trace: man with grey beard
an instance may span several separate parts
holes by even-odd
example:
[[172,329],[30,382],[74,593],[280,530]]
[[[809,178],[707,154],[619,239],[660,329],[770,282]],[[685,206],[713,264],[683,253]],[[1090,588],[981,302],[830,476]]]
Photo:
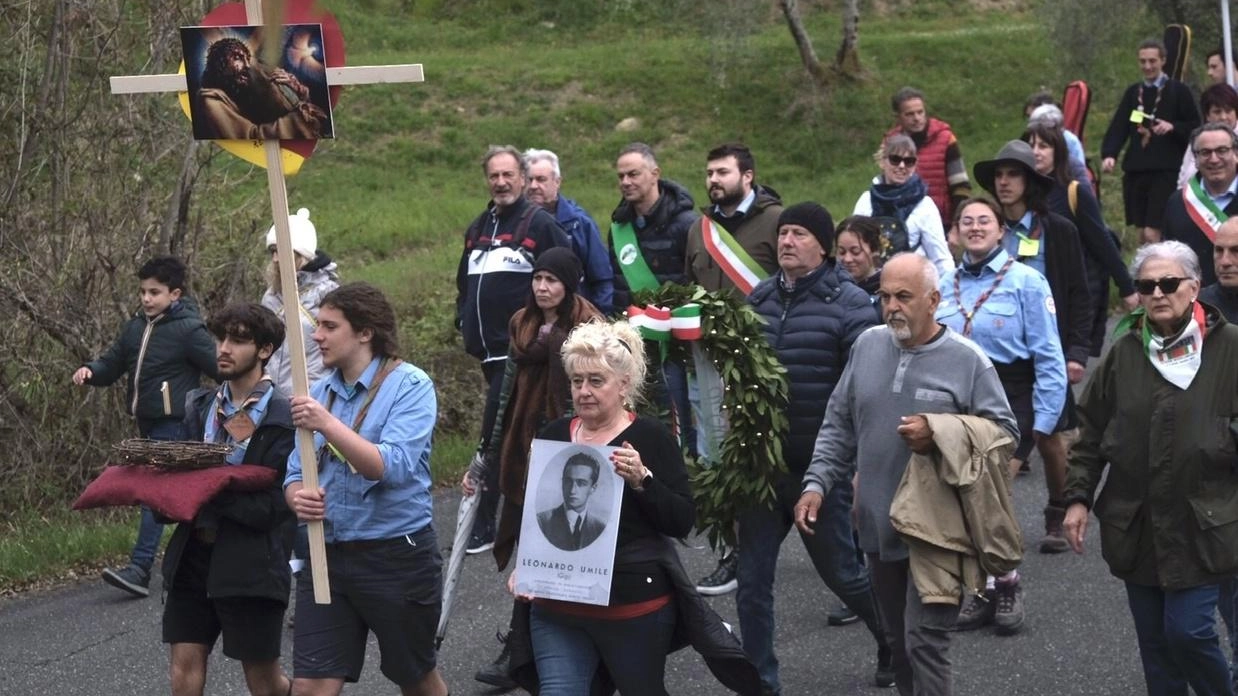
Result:
[[909,550],[890,522],[891,503],[912,453],[932,453],[935,436],[924,414],[965,414],[989,419],[1017,440],[1019,431],[992,363],[973,342],[934,321],[940,298],[936,269],[930,261],[913,253],[903,253],[884,264],[878,295],[886,324],[868,329],[855,340],[850,358],[828,404],[795,513],[796,526],[806,534],[813,534],[822,502],[831,489],[858,474],[855,493],[860,544],[867,557],[880,615],[893,655],[896,683],[902,696],[951,693],[950,633],[957,615],[957,604],[923,604],[910,575]]

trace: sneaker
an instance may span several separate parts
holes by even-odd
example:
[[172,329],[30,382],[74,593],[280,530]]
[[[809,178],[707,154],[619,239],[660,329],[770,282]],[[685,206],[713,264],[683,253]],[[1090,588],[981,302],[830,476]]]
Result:
[[491,694],[501,694],[517,689],[518,685],[508,674],[510,655],[510,647],[505,636],[500,633],[495,635],[503,646],[499,656],[490,664],[477,671],[474,676],[475,680],[492,687]]
[[1021,476],[1031,473],[1030,462],[1025,459],[1021,463],[1017,473]]
[[1023,606],[1021,584],[1017,582],[1011,583],[998,583],[996,590],[996,608],[993,620],[999,635],[1014,635],[1022,629],[1024,621],[1024,610]]
[[840,604],[827,614],[827,624],[831,626],[845,626],[859,621],[861,619],[851,609],[844,604]]
[[719,596],[735,591],[737,587],[736,571],[737,563],[737,551],[732,551],[720,558],[717,569],[697,582],[696,590],[699,594],[707,596]]
[[101,573],[103,581],[136,597],[149,597],[150,572],[135,565],[130,565],[118,570],[106,569]]
[[967,594],[960,609],[954,631],[967,631],[980,628],[993,622],[995,614],[995,591],[986,589],[982,595]]
[[476,555],[491,550],[494,546],[493,534],[487,535],[481,535],[474,533],[470,537],[466,552],[467,555]]
[[886,688],[895,686],[896,680],[895,674],[892,663],[892,650],[886,645],[880,645],[878,651],[878,663],[874,679],[876,687]]

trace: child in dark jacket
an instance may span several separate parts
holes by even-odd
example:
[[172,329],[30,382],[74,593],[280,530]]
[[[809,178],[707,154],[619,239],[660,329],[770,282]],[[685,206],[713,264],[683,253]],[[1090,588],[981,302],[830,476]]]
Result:
[[[214,341],[200,318],[195,302],[184,296],[187,274],[184,264],[173,256],[151,258],[138,271],[141,312],[126,322],[111,347],[95,360],[84,365],[74,372],[72,379],[77,385],[108,386],[127,373],[127,411],[136,418],[140,437],[159,440],[182,440],[181,425],[186,394],[199,386],[203,373],[216,380],[217,372]],[[107,569],[103,573],[103,580],[138,597],[147,597],[151,570],[163,530],[149,509],[143,507],[137,540],[133,549],[129,566],[118,570]]]

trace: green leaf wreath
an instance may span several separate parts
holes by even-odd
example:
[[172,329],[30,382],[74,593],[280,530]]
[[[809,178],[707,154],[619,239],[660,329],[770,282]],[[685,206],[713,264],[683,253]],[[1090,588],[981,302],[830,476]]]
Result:
[[[787,470],[782,457],[782,443],[788,428],[786,413],[788,394],[787,372],[766,340],[762,328],[764,321],[749,304],[728,291],[708,292],[699,286],[666,284],[655,290],[635,293],[637,304],[678,307],[693,301],[701,306],[702,348],[720,374],[724,388],[722,401],[728,427],[720,446],[719,462],[689,461],[689,471],[694,493],[698,529],[707,533],[711,546],[736,545],[734,523],[741,512],[755,505],[772,505],[775,499],[774,482]],[[670,358],[692,365],[691,351],[687,344],[672,340],[668,350]]]

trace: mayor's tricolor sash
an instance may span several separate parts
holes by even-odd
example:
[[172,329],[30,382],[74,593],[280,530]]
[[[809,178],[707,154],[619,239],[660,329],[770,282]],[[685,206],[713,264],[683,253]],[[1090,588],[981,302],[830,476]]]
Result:
[[1200,184],[1200,177],[1191,177],[1187,185],[1183,187],[1182,192],[1186,210],[1193,221],[1211,242],[1215,242],[1216,230],[1228,219],[1228,215],[1209,197]]
[[744,295],[750,294],[754,286],[769,275],[746,251],[730,233],[720,225],[716,224],[707,216],[701,218],[701,229],[704,246],[711,258],[718,264],[725,274]]
[[634,228],[631,223],[618,223],[612,222],[610,234],[615,256],[619,263],[621,272],[630,289],[634,293],[641,290],[655,290],[660,284],[641,253]]

